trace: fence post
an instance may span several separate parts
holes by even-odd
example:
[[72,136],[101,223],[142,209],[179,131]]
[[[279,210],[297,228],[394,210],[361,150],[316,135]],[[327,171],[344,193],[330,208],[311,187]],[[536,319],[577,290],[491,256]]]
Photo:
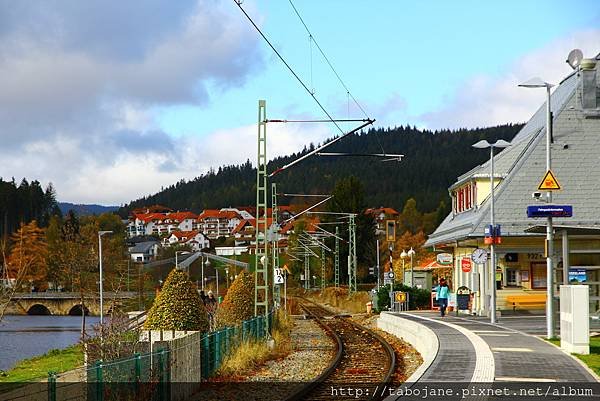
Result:
[[166,393],[167,387],[167,372],[165,360],[166,353],[164,348],[161,348],[158,352],[158,387],[159,385],[158,392],[160,401],[167,401],[168,398]]
[[220,330],[214,333],[215,340],[214,343],[215,345],[214,350],[215,348],[214,359],[214,367],[213,371],[218,369],[220,367],[221,349],[221,343],[222,331]]
[[201,339],[201,376],[203,379],[207,379],[209,375],[209,338],[208,334]]
[[96,381],[96,396],[95,400],[98,401],[102,401],[103,399],[103,372],[102,361],[98,361],[95,363]]
[[134,369],[136,385],[136,394],[140,394],[141,380],[141,357],[140,353],[135,353],[134,356]]
[[52,371],[48,372],[48,401],[56,401],[56,373]]
[[248,336],[248,321],[246,320],[245,319],[242,323],[242,342],[246,341]]

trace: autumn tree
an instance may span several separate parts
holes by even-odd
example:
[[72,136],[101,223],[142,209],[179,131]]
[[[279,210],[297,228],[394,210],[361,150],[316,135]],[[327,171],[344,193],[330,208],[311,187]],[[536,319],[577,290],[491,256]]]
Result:
[[47,267],[46,254],[47,256],[47,245],[44,230],[38,227],[37,223],[35,220],[27,224],[21,224],[20,228],[10,237],[13,244],[8,260],[8,276],[12,279],[28,281],[34,286],[39,288],[46,285]]

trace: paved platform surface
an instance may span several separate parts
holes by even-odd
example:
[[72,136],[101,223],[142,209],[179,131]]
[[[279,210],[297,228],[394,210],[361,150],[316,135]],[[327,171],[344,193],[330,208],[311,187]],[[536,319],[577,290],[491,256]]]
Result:
[[[420,381],[425,382],[469,382],[474,374],[476,355],[474,347],[464,334],[457,330],[440,323],[428,321],[404,313],[402,317],[408,319],[424,324],[433,330],[440,340],[437,357],[421,378]],[[452,360],[452,364],[447,362]]]
[[[442,319],[437,312],[417,312],[400,312],[400,316],[418,321],[432,329],[438,337],[440,344],[440,352],[421,380],[439,381],[449,370],[457,381],[469,381],[479,354],[491,350],[494,362],[494,382],[536,381],[541,382],[596,382],[595,377],[576,360],[553,345],[519,330],[525,329],[534,334],[539,334],[540,328],[544,321],[537,316],[523,316],[500,319],[500,324],[492,325],[479,318],[446,316]],[[482,349],[482,343],[473,344],[472,339],[452,327],[453,324],[469,331],[482,339],[490,350]],[[457,366],[463,367],[462,376]]]

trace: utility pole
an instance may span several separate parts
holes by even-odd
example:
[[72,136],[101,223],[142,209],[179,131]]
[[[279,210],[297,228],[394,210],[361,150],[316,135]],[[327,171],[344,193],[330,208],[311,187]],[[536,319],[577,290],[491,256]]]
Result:
[[310,256],[306,251],[305,253],[304,265],[305,271],[305,288],[307,291],[310,287]]
[[377,289],[379,289],[380,285],[380,264],[379,245],[379,239],[377,239],[376,242],[376,261],[377,283]]
[[336,225],[335,232],[335,243],[334,264],[334,272],[335,288],[339,288],[340,283],[339,276],[339,258],[340,254],[339,249],[339,229]]
[[[255,275],[255,293],[254,312],[255,316],[262,314],[267,315],[269,310],[268,277],[267,232],[267,164],[266,141],[266,100],[259,100],[258,113],[258,143],[257,166],[256,195],[256,230]],[[266,319],[266,331],[269,332],[269,328],[268,319]],[[260,238],[261,230],[263,235],[262,239]]]
[[356,276],[357,268],[356,245],[356,233],[355,214],[349,214],[349,251],[348,260],[349,265],[348,269],[349,277],[349,293],[353,293],[357,291],[357,285]]
[[272,258],[273,280],[273,290],[274,304],[277,308],[281,302],[281,296],[280,285],[275,283],[274,276],[275,269],[279,268],[279,256],[278,241],[279,237],[278,230],[278,215],[277,192],[277,184],[273,182],[272,185],[272,223],[271,227],[273,228],[272,235]]
[[325,254],[325,250],[323,246],[321,246],[321,286],[322,292],[325,288],[326,278],[326,273]]

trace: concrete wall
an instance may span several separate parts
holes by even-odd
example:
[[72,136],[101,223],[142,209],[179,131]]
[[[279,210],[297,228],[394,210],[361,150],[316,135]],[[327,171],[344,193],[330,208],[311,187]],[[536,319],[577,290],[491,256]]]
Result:
[[387,312],[382,312],[377,322],[377,327],[393,335],[402,339],[412,345],[421,355],[423,359],[423,364],[405,381],[408,383],[417,381],[429,367],[437,355],[439,348],[439,342],[436,334],[430,329],[424,325],[401,317],[402,316]]

